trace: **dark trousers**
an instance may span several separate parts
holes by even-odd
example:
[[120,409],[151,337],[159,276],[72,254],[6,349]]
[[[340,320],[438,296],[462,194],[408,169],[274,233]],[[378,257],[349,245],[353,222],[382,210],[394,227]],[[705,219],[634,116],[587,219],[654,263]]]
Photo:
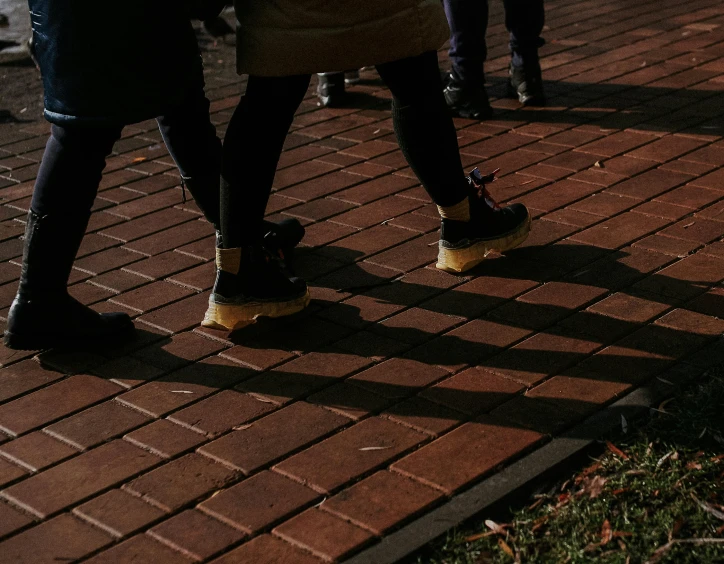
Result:
[[[483,65],[487,57],[486,35],[489,9],[487,0],[442,0],[451,31],[449,55],[454,75],[458,80],[471,84],[482,84],[484,80]],[[505,11],[505,24],[510,34],[510,46],[513,65],[519,67],[524,65],[525,60],[537,57],[537,50],[543,43],[540,37],[544,23],[544,0],[503,0]]]
[[[124,124],[95,127],[70,125],[53,125],[34,187],[31,209],[38,214],[62,213],[81,216],[89,212],[95,199],[107,156],[111,153],[114,143],[120,138]],[[183,177],[219,177],[220,142],[209,118],[209,101],[205,98],[202,79],[189,93],[184,102],[157,119],[163,138]]]
[[[295,112],[305,95],[310,83],[310,74],[284,77],[270,77],[250,76],[245,96],[241,100],[228,126],[223,146],[221,205],[221,227],[223,243],[226,248],[233,248],[256,242],[261,235],[261,224],[269,198],[278,161]],[[455,205],[467,197],[467,185],[460,160],[455,128],[444,99],[436,52],[429,52],[422,55],[377,66],[378,72],[392,94],[393,125],[403,153],[417,176],[436,204],[443,206]]]

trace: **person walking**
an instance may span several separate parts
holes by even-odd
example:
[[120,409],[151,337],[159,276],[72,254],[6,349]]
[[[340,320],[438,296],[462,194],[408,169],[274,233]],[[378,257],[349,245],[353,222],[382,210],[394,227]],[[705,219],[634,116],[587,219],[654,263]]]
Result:
[[[190,18],[208,19],[222,10],[223,0],[197,0],[193,2],[128,0],[120,4],[104,4],[101,8],[92,0],[29,0],[34,40],[34,53],[43,78],[45,118],[53,125],[37,176],[26,224],[22,267],[18,290],[9,312],[4,342],[8,348],[34,350],[99,342],[112,342],[132,334],[134,325],[126,313],[98,313],[69,296],[66,284],[87,226],[107,156],[126,125],[157,117],[160,131],[181,172],[182,180],[209,222],[219,229],[219,186],[221,143],[209,118],[209,101],[205,98],[202,61]],[[297,238],[296,223],[288,230]]]
[[[442,0],[451,31],[449,55],[451,66],[444,92],[447,104],[454,114],[464,118],[485,119],[492,117],[492,110],[485,87],[484,64],[487,57],[486,35],[489,11],[488,0]],[[505,24],[510,36],[509,44],[511,59],[509,67],[508,90],[511,97],[517,97],[520,103],[526,106],[543,105],[545,101],[538,50],[545,43],[540,36],[544,23],[544,0],[503,0],[505,11]]]
[[461,164],[455,127],[444,100],[436,52],[450,35],[440,0],[370,0],[366,1],[280,0],[273,2],[237,0],[235,6],[238,23],[237,72],[249,74],[247,89],[229,123],[223,146],[221,205],[221,244],[217,251],[217,275],[203,326],[233,330],[261,316],[276,317],[297,313],[309,303],[309,292],[305,281],[287,277],[260,243],[258,233],[272,186],[276,165],[296,110],[308,90],[312,73],[335,69],[351,69],[374,65],[391,92],[393,125],[404,156],[435,203],[442,219],[437,268],[462,273],[482,261],[491,250],[504,251],[519,245],[530,231],[530,214],[522,203],[500,208],[486,192],[485,182],[492,180],[476,173],[466,177]]

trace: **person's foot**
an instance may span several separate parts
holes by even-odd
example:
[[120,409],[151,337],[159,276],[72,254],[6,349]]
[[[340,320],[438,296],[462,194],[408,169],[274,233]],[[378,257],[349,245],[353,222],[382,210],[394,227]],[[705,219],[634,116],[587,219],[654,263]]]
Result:
[[352,70],[344,72],[345,84],[348,85],[354,85],[360,83],[360,75],[359,70]]
[[242,248],[217,250],[217,277],[202,326],[218,329],[233,330],[241,328],[252,323],[259,317],[280,317],[294,314],[302,310],[309,304],[310,296],[306,283],[299,278],[288,278],[284,273],[276,257],[270,253],[260,243]]
[[465,272],[483,261],[490,252],[504,252],[512,249],[524,242],[530,232],[531,218],[526,206],[519,203],[504,207],[499,206],[493,199],[485,187],[485,183],[493,181],[495,173],[483,177],[476,167],[468,177],[470,192],[468,199],[470,211],[470,221],[466,222],[447,219],[442,219],[437,268],[448,272],[459,273]]
[[88,346],[112,344],[126,340],[133,335],[135,329],[131,319],[126,313],[109,313],[99,314],[66,294],[28,298],[19,292],[9,311],[7,328],[4,335],[4,346],[14,350],[41,350],[53,348],[80,348]]
[[345,72],[330,74],[318,74],[317,95],[321,106],[326,107],[339,107],[344,103],[345,97]]
[[[278,222],[266,221],[263,222],[263,244],[265,248],[273,254],[278,256],[291,270],[295,248],[304,237],[305,229],[299,221],[295,218],[285,218]],[[217,244],[217,248],[221,245]]]
[[476,119],[482,120],[491,118],[493,113],[484,84],[476,85],[467,85],[457,80],[451,72],[447,77],[445,86],[443,91],[447,105],[453,114],[463,118]]
[[512,97],[517,97],[520,103],[525,106],[541,106],[545,104],[545,97],[543,89],[541,68],[538,59],[526,63],[521,67],[516,67],[511,63],[509,70],[509,92]]

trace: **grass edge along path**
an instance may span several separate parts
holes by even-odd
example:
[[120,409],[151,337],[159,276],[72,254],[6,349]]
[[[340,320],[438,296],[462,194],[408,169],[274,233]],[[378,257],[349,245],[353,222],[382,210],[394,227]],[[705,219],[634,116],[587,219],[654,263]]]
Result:
[[423,564],[474,564],[524,562],[578,563],[591,562],[631,564],[642,563],[724,563],[724,369],[719,370],[651,410],[651,417],[637,428],[622,417],[620,438],[602,443],[602,453],[584,469],[564,478],[533,495],[526,506],[512,509],[496,521],[483,515],[450,532],[446,537],[430,544],[414,561]]

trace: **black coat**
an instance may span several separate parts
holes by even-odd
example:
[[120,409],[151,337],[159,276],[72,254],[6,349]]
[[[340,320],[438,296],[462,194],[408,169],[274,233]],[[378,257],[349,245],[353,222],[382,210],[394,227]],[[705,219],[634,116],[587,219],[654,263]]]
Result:
[[29,0],[33,33],[34,53],[42,74],[45,93],[45,117],[51,122],[61,124],[71,123],[94,125],[134,123],[162,115],[181,100],[189,86],[202,79],[202,63],[194,31],[190,19],[218,14],[223,6],[224,0],[125,0],[118,2],[91,0]]

